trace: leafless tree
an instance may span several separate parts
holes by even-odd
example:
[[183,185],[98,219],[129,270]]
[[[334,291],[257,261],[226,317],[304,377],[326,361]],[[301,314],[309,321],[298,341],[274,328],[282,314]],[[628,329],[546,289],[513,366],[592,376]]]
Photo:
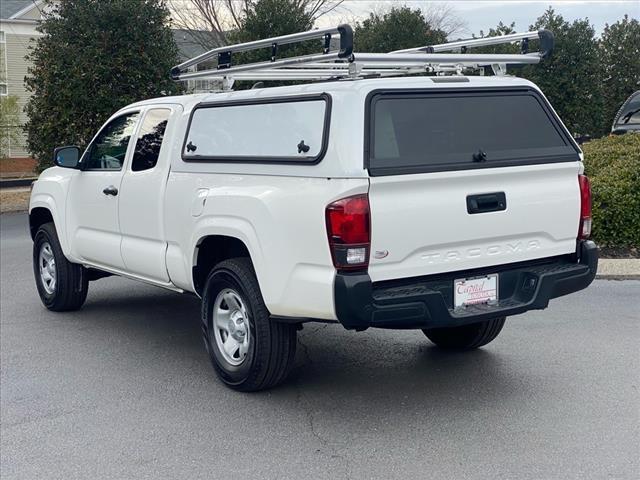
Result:
[[169,0],[168,4],[172,13],[173,27],[184,31],[186,40],[207,49],[227,44],[227,33],[240,28],[240,19],[250,4],[250,0],[239,1],[235,0]]
[[[206,49],[214,48],[228,43],[228,36],[229,32],[239,29],[246,14],[258,0],[168,0],[174,22],[174,27],[185,31],[185,36],[188,35],[190,41]],[[344,0],[290,0],[294,6],[303,8],[315,20],[335,10],[342,4]]]
[[422,13],[427,23],[434,29],[443,31],[450,40],[457,36],[468,34],[468,27],[467,23],[458,13],[453,3],[445,2],[436,2],[424,0],[406,0],[408,1],[395,0],[362,2],[358,0],[346,0],[343,6],[341,4],[341,10],[345,10],[351,14],[343,19],[354,26],[372,13],[379,16],[383,16],[392,9],[406,7],[412,9],[419,9]]
[[442,30],[450,40],[453,35],[465,33],[467,29],[467,23],[458,14],[453,6],[448,3],[439,3],[429,2],[422,10],[426,20],[432,28]]

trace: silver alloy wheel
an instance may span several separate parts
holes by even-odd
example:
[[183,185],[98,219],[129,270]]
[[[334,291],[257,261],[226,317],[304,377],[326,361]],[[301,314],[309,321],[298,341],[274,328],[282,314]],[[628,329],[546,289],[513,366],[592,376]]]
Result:
[[51,245],[47,242],[43,242],[40,248],[38,263],[41,281],[43,287],[46,293],[50,295],[54,293],[56,288],[57,274],[55,260]]
[[213,306],[213,335],[219,350],[226,361],[233,366],[237,366],[241,364],[246,357],[249,348],[250,340],[250,333],[248,313],[240,296],[235,290],[226,288],[219,292]]

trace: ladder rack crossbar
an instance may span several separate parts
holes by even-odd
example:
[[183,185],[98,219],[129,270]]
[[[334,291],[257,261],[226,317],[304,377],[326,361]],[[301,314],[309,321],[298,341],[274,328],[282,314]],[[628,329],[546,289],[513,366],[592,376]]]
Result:
[[[233,76],[233,80],[241,81],[245,80],[250,81],[273,80],[283,81],[290,80],[324,80],[346,78],[350,76],[349,70],[338,70],[334,71],[326,70],[290,70],[277,69],[273,70],[267,70],[245,73],[239,73]],[[408,68],[400,69],[368,69],[361,72],[362,75],[389,76],[393,76],[404,75],[413,71]],[[227,77],[222,76],[218,73],[213,72],[207,77],[202,77],[208,80],[221,81],[225,80]]]
[[489,65],[501,63],[512,64],[536,64],[540,62],[541,57],[538,53],[528,54],[451,54],[427,53],[390,54],[368,53],[357,53],[353,55],[356,62],[366,62],[406,65],[424,64],[425,65],[435,65],[445,63],[451,63],[463,65]]
[[428,46],[398,50],[390,52],[394,54],[399,53],[424,52],[428,50],[432,53],[444,52],[458,50],[462,48],[471,48],[509,43],[526,39],[530,40],[539,39],[539,31],[531,31],[529,32],[517,33],[491,37],[476,38],[456,41]]
[[339,53],[320,54],[316,54],[287,58],[273,62],[267,61],[254,63],[221,69],[206,70],[180,74],[179,80],[186,80],[211,77],[213,72],[214,76],[227,77],[231,77],[238,73],[252,71],[257,71],[269,68],[273,68],[313,62],[325,60],[328,61],[337,60],[339,57]]

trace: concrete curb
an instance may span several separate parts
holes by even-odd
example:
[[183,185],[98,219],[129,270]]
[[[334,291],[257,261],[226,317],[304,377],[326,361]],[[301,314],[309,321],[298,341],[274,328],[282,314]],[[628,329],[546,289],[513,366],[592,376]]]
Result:
[[37,180],[37,177],[31,177],[27,178],[14,178],[4,179],[0,180],[0,189],[6,188],[29,187],[33,182]]
[[7,209],[1,209],[0,214],[8,214],[27,213],[28,211],[28,206],[27,208],[19,207],[7,207]]
[[596,278],[600,279],[617,280],[621,280],[640,279],[640,259],[600,259],[599,262]]
[[640,275],[603,275],[597,274],[595,279],[597,280],[616,281],[636,281],[640,280]]

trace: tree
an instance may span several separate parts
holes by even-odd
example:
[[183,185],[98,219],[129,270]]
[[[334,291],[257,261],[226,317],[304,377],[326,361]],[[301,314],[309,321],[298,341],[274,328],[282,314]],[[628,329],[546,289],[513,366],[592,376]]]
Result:
[[21,128],[19,120],[19,113],[18,98],[14,95],[0,97],[0,160],[9,157],[10,149],[12,143],[19,143],[21,136]]
[[[310,30],[312,29],[315,20],[312,13],[306,6],[295,0],[259,0],[251,5],[240,22],[238,31],[228,37],[234,42],[245,42]],[[270,50],[267,55],[267,60],[270,56]]]
[[[248,16],[260,9],[260,4],[265,0],[169,0],[172,13],[176,26],[189,32],[194,41],[207,50],[228,44],[236,39],[236,33],[244,28]],[[302,12],[311,19],[311,27],[317,19],[339,7],[345,0],[290,0],[280,3],[296,12]],[[271,19],[277,30],[283,30],[277,26],[280,20],[276,17]],[[278,34],[271,32],[267,32],[262,38],[275,36]],[[286,32],[295,33],[299,30]]]
[[606,25],[601,40],[602,67],[604,72],[603,84],[604,98],[604,118],[603,130],[608,130],[611,126],[615,115],[622,104],[633,92],[640,89],[640,24],[637,19],[630,19],[626,14],[623,19],[611,25]]
[[385,52],[445,42],[447,33],[430,25],[421,10],[403,6],[401,7],[393,7],[385,13],[370,13],[369,17],[363,21],[356,24],[354,40],[356,51],[365,52]]
[[179,85],[170,80],[169,71],[178,62],[176,46],[169,25],[169,12],[163,0],[58,0],[50,3],[48,12],[38,28],[42,35],[30,52],[28,57],[32,64],[25,82],[32,95],[26,108],[29,119],[26,126],[28,148],[39,163],[39,170],[49,166],[55,145],[67,144],[86,145],[106,119],[118,109],[132,102],[179,91]]
[[[516,43],[512,43],[488,46],[473,49],[473,53],[509,54],[517,54],[521,52],[520,44],[517,41]],[[516,33],[515,26],[515,21],[508,25],[506,25],[501,20],[495,28],[490,28],[486,34],[481,29],[479,37],[481,38],[486,37],[496,37]]]
[[484,31],[481,30],[479,36],[480,38],[485,37],[492,37],[506,35],[516,33],[515,22],[511,22],[508,26],[501,21],[499,21],[498,25],[494,28],[490,28],[487,34],[485,35]]
[[227,37],[228,33],[240,29],[240,21],[246,10],[250,7],[251,0],[234,1],[230,0],[169,0],[170,9],[177,28],[188,31],[192,39],[204,49],[209,50],[229,43]]
[[[228,35],[228,40],[232,43],[240,43],[310,30],[313,28],[314,18],[308,7],[298,0],[259,0],[250,5],[249,9],[241,19],[238,30]],[[277,57],[282,58],[313,53],[321,53],[322,43],[318,39],[305,42],[278,46]],[[270,60],[272,51],[270,47],[257,50],[233,54],[233,65]],[[234,88],[239,89],[251,88],[254,82],[248,81],[240,81],[235,83]],[[284,81],[268,81],[269,86],[287,85],[293,83]]]
[[454,6],[448,3],[438,3],[432,2],[427,4],[427,6],[422,8],[422,11],[426,21],[433,29],[443,31],[446,37],[447,38],[452,38],[452,36],[467,29],[467,22],[459,16],[457,14]]
[[[599,47],[594,28],[587,19],[579,19],[570,24],[549,7],[530,29],[535,30],[542,28],[550,30],[555,34],[555,47],[552,56],[539,64],[525,67],[519,75],[531,80],[540,87],[556,110],[571,133],[577,135],[601,136],[603,132],[602,76]],[[531,48],[533,51],[537,42],[533,42]]]

